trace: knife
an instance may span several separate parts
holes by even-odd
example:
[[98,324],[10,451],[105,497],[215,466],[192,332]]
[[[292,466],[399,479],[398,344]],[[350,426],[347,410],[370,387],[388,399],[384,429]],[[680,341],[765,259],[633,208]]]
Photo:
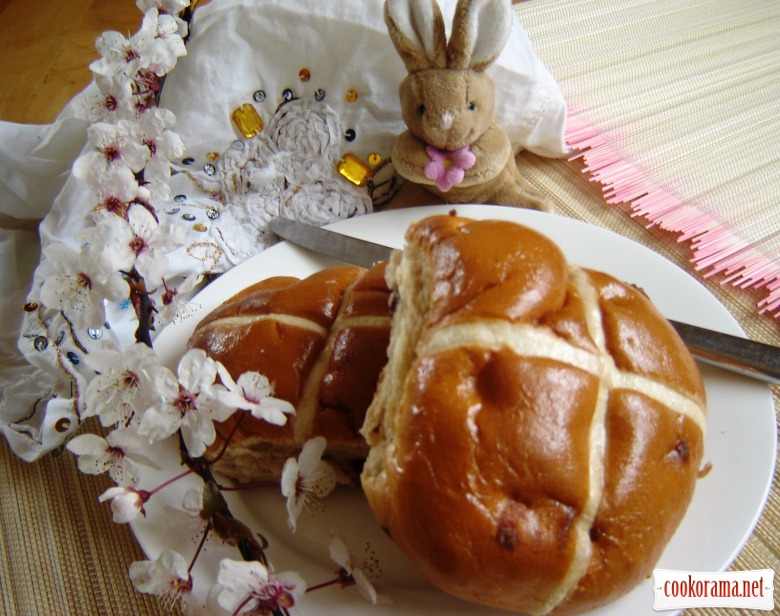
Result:
[[[669,320],[694,357],[705,363],[772,384],[780,384],[780,348],[771,345],[681,322]],[[389,259],[394,248],[357,238],[299,221],[277,218],[269,222],[269,229],[281,238],[308,250],[368,269],[377,263]]]

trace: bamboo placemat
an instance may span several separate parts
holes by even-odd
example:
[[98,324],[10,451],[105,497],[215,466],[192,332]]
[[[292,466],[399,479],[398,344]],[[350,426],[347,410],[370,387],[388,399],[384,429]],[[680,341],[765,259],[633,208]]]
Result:
[[777,187],[780,182],[780,154],[775,144],[780,121],[780,79],[776,78],[780,59],[780,5],[773,0],[660,0],[652,1],[534,0],[516,6],[540,56],[557,77],[569,105],[568,142],[587,162],[589,176],[601,183],[610,202],[628,204],[633,215],[669,231],[692,248],[692,267],[736,287],[758,289],[760,309],[780,316],[780,228]]
[[7,616],[61,615],[66,616],[141,616],[165,613],[158,599],[135,592],[128,575],[130,562],[145,559],[128,526],[112,523],[110,509],[98,503],[98,496],[113,483],[105,476],[88,476],[77,470],[74,457],[68,453],[48,456],[34,463],[24,462],[11,452],[5,439],[0,439],[0,600],[0,614]]
[[[71,455],[50,456],[30,465],[13,456],[4,440],[0,439],[0,616],[72,615],[151,615],[169,613],[158,600],[135,592],[126,573],[131,562],[144,557],[128,527],[114,524],[107,506],[98,504],[97,497],[112,483],[106,478],[80,474]],[[525,154],[518,159],[525,175],[554,202],[557,212],[610,229],[646,245],[683,267],[690,268],[690,251],[659,228],[645,230],[644,225],[628,216],[630,205],[606,207],[600,186],[585,179],[581,161],[547,160]],[[780,572],[780,498],[776,482],[755,532],[733,565],[734,570],[769,568]],[[755,315],[754,304],[761,297],[758,291],[743,292],[710,280],[704,282],[737,318],[750,337],[780,345],[780,334],[773,320]],[[524,20],[528,9],[557,9],[544,13],[545,27],[560,33],[562,44],[588,32],[588,23],[575,32],[568,25],[581,13],[575,2],[553,2],[529,0],[518,8],[533,39],[538,33],[535,23]],[[736,614],[766,614],[744,610],[699,609],[690,611],[691,615],[726,616]],[[554,70],[556,65],[544,58],[547,47],[541,42],[538,51]],[[612,6],[597,0],[589,0],[592,7]],[[775,390],[776,408],[780,398]]]

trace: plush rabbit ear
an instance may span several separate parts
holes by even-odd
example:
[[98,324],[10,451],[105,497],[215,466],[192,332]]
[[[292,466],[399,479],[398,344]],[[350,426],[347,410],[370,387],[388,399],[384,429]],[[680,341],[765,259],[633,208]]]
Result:
[[409,72],[433,68],[445,68],[447,63],[445,29],[442,15],[436,0],[385,0],[385,19],[391,40]]
[[456,7],[450,40],[447,50],[449,68],[456,69],[471,68],[478,71],[485,70],[500,54],[510,33],[512,25],[512,15],[511,0],[459,0]]

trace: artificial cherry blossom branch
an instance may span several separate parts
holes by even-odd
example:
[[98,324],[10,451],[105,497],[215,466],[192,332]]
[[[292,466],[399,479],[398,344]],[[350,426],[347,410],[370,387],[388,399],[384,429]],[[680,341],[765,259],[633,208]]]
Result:
[[244,413],[241,413],[235,421],[228,436],[225,439],[222,447],[219,452],[214,459],[206,461],[208,464],[213,465],[217,463],[223,456],[226,452],[231,441],[242,422],[245,415]]
[[[188,615],[203,610],[193,593],[192,571],[210,535],[236,547],[244,562],[222,559],[215,589],[220,607],[235,615],[247,612],[289,616],[289,610],[307,589],[304,581],[292,572],[277,574],[269,566],[266,537],[256,534],[232,514],[221,492],[258,487],[281,486],[293,532],[302,509],[316,506],[335,486],[335,473],[321,458],[326,443],[319,437],[305,444],[298,459],[287,460],[280,482],[258,482],[232,488],[218,484],[211,470],[224,454],[246,413],[275,425],[283,425],[294,411],[291,404],[272,397],[272,386],[264,376],[247,372],[234,382],[224,367],[197,351],[188,351],[180,362],[177,376],[160,364],[151,345],[156,313],[163,322],[176,301],[177,290],[167,285],[168,254],[182,245],[182,226],[161,224],[150,201],[165,195],[171,161],[183,155],[183,143],[171,130],[175,117],[168,111],[157,108],[165,76],[185,52],[181,15],[187,22],[193,12],[188,0],[136,0],[145,15],[141,32],[127,40],[118,33],[107,33],[97,40],[102,58],[91,65],[101,95],[90,99],[94,106],[80,110],[92,124],[87,133],[93,148],[75,162],[73,175],[85,180],[96,196],[95,225],[77,239],[81,247],[78,252],[66,245],[50,246],[44,254],[57,272],[40,290],[43,305],[61,310],[74,338],[75,325],[98,328],[106,321],[105,304],[130,299],[138,319],[134,345],[122,351],[105,347],[86,354],[84,364],[94,371],[86,392],[85,417],[96,415],[104,427],[118,426],[104,438],[87,433],[71,440],[67,448],[79,457],[79,469],[92,475],[107,471],[119,485],[100,496],[101,503],[110,499],[115,522],[128,522],[144,510],[144,504],[157,492],[194,473],[204,482],[202,487],[189,490],[181,513],[197,522],[204,533],[189,563],[180,554],[165,550],[155,560],[132,563],[129,574],[138,591],[165,597],[169,606],[178,602]],[[136,489],[137,463],[156,466],[140,445],[163,441],[176,433],[185,470],[150,490]],[[373,603],[377,595],[342,541],[331,542],[331,556],[340,566],[337,578],[309,589],[356,585]],[[214,422],[223,422],[234,412],[240,413],[217,456],[209,461],[204,455],[216,437]],[[190,291],[203,277],[194,271],[178,289]],[[151,295],[163,289],[160,313]],[[76,298],[66,306],[63,297]]]
[[188,572],[191,574],[192,569],[194,566],[203,548],[211,530],[211,522],[212,521],[208,520],[202,536],[199,542],[195,552],[188,568]]

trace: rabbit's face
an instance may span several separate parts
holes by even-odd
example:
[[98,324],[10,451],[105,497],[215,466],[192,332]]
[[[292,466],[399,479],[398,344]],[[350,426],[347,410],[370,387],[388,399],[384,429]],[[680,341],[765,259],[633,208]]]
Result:
[[402,82],[400,88],[400,98],[402,102],[402,116],[411,134],[428,144],[443,150],[453,150],[472,144],[484,133],[491,123],[494,106],[494,85],[490,77],[483,73],[470,70],[430,69],[409,74]]

